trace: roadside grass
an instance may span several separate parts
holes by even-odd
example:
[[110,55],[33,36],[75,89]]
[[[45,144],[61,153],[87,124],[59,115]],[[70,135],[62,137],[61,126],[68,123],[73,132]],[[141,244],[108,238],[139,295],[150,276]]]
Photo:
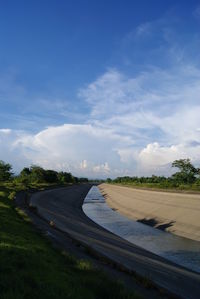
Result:
[[122,283],[112,280],[103,273],[97,270],[86,260],[79,260],[65,252],[60,252],[52,247],[50,241],[41,235],[35,230],[26,214],[19,209],[15,208],[13,201],[9,197],[10,193],[15,191],[12,186],[2,185],[0,188],[0,299],[36,299],[44,299],[48,298],[54,299],[58,298],[89,299],[97,298],[101,299],[118,298],[136,299],[141,297],[134,293],[131,293],[126,290]]

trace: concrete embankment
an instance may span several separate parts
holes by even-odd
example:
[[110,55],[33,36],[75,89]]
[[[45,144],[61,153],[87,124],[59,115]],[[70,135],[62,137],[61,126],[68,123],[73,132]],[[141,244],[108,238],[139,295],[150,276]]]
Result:
[[102,193],[106,199],[107,203],[111,208],[116,210],[123,215],[127,216],[128,218],[133,219],[170,232],[175,234],[181,236],[195,240],[200,241],[200,194],[191,194],[175,193],[145,190],[131,188],[127,187],[108,184],[101,184],[99,187]]

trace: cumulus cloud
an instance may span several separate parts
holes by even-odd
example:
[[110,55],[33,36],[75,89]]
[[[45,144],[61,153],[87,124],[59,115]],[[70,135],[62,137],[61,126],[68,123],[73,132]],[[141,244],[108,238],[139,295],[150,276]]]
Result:
[[81,91],[81,95],[90,103],[92,108],[90,122],[92,119],[96,123],[110,127],[118,132],[125,131],[133,136],[141,141],[147,141],[148,135],[152,140],[152,136],[155,132],[155,137],[159,138],[157,130],[164,137],[178,139],[182,142],[192,138],[198,138],[197,129],[200,125],[199,117],[200,109],[200,70],[196,67],[190,65],[166,71],[154,69],[134,77],[126,77],[117,70],[110,70],[103,75],[91,84],[85,89]]
[[[110,168],[115,169],[119,160],[118,149],[124,146],[129,146],[131,142],[130,138],[115,133],[110,129],[105,129],[91,125],[79,125],[65,124],[65,125],[54,127],[50,127],[35,134],[19,131],[8,131],[4,129],[0,134],[0,155],[5,161],[9,161],[13,163],[15,170],[20,170],[24,165],[37,164],[42,166],[45,168],[51,168],[59,170],[65,170],[70,171],[79,176],[83,175],[99,177],[105,176],[110,173]],[[16,162],[18,161],[23,161],[22,164]],[[10,155],[14,158],[10,160]],[[14,155],[17,153],[16,158]],[[120,170],[121,165],[119,165]]]
[[176,159],[189,157],[196,163],[200,162],[199,150],[200,134],[198,129],[200,125],[200,71],[198,67],[194,65],[185,65],[183,66],[177,66],[164,71],[156,67],[132,77],[128,77],[115,69],[109,70],[92,83],[85,89],[80,91],[80,95],[91,104],[91,113],[90,122],[104,128],[112,128],[112,131],[122,136],[129,137],[131,141],[129,145],[125,147],[122,146],[117,149],[121,165],[128,165],[128,170],[138,174],[146,173],[151,174],[152,172],[169,174],[169,164]]
[[110,172],[110,168],[107,162],[106,162],[103,164],[94,166],[93,169],[94,172],[96,173],[105,174],[109,174]]
[[88,164],[86,160],[83,160],[80,164],[80,169],[86,169],[88,166]]
[[71,124],[66,124],[59,126],[51,126],[35,134],[16,130],[0,129],[0,149],[1,159],[9,161],[13,164],[16,170],[20,170],[25,165],[38,164],[44,167],[70,171],[79,176],[102,177],[121,175],[170,174],[169,165],[175,159],[190,157],[196,164],[200,163],[200,129],[200,70],[191,64],[163,71],[156,68],[140,73],[136,76],[127,76],[115,69],[109,70],[79,92],[79,96],[90,104],[91,110],[87,123],[77,125]]
[[24,132],[1,130],[0,135],[0,153],[3,160],[11,162],[14,166],[15,170],[20,170],[25,166],[32,164],[38,164],[46,168],[53,168],[53,169],[70,171],[79,176],[102,177],[125,175],[138,175],[165,174],[169,174],[169,164],[176,159],[190,157],[195,163],[199,163],[200,142],[185,144],[179,144],[167,146],[160,145],[158,142],[151,143],[140,149],[136,149],[130,139],[107,130],[90,125],[65,125],[61,126],[48,128],[37,134],[28,134]]
[[199,165],[200,161],[199,157],[200,147],[199,143],[194,146],[183,144],[179,144],[168,146],[162,146],[157,142],[149,144],[139,152],[138,158],[139,166],[143,169],[143,173],[150,175],[153,173],[158,174],[168,175],[173,172],[171,166],[171,162],[177,159],[185,159],[190,157],[193,163]]

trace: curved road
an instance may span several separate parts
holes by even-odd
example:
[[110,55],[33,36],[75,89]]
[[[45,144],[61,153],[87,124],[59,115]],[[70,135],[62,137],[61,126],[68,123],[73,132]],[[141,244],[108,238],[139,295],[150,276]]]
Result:
[[39,214],[47,220],[53,222],[55,226],[70,235],[70,236],[86,246],[92,248],[93,251],[106,258],[125,269],[135,272],[150,279],[159,286],[162,287],[179,296],[186,299],[200,299],[200,275],[168,261],[139,247],[134,245],[123,239],[105,230],[86,217],[82,210],[82,204],[85,197],[91,186],[90,184],[86,184],[45,191],[34,194],[31,198],[31,204],[37,207]]

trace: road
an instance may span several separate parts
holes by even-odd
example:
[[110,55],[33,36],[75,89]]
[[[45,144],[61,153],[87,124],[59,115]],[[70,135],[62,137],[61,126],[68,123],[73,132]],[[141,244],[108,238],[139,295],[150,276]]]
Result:
[[169,262],[162,258],[126,241],[102,228],[86,217],[82,210],[82,204],[85,197],[91,186],[92,185],[85,185],[73,186],[64,188],[44,191],[34,194],[31,199],[31,204],[37,207],[39,214],[57,227],[95,252],[123,268],[123,267],[130,271],[146,277],[150,279],[159,286],[164,288],[181,297],[187,299],[200,299],[200,275]]

